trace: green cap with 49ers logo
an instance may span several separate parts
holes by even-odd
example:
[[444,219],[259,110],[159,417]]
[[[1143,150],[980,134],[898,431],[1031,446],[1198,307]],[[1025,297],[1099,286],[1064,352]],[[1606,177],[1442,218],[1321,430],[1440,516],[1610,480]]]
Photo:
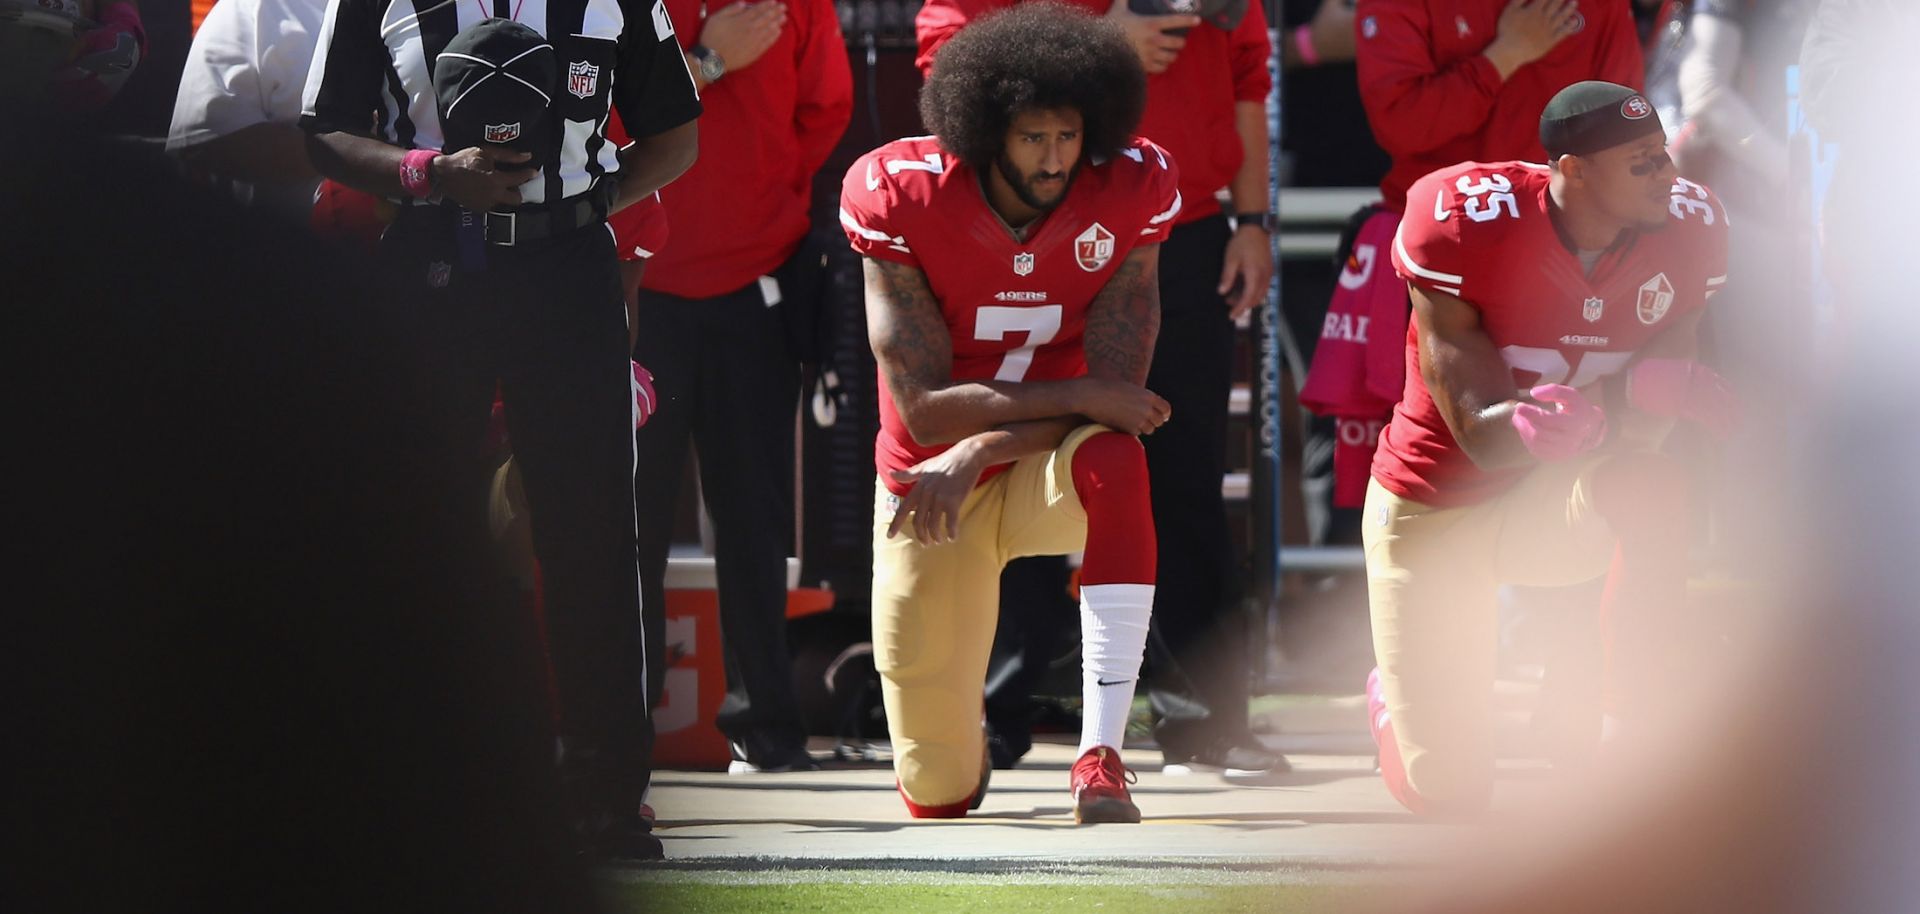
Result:
[[1585,155],[1645,137],[1653,133],[1665,133],[1662,121],[1644,95],[1629,87],[1603,81],[1581,81],[1562,90],[1545,106],[1540,123],[1540,140],[1551,160],[1566,155]]

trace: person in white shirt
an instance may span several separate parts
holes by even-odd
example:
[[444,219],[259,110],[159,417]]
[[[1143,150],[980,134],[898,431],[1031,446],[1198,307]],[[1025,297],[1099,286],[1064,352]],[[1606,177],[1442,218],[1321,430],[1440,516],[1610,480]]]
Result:
[[166,146],[192,171],[238,182],[241,197],[304,214],[321,179],[306,154],[304,134],[297,126],[305,84],[326,7],[324,0],[218,0],[193,38],[182,73]]

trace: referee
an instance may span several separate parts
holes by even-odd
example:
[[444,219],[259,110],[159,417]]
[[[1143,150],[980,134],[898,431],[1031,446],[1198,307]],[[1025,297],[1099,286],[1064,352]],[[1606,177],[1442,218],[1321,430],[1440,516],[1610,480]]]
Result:
[[[447,344],[427,375],[457,388],[451,471],[471,475],[473,500],[455,508],[483,532],[486,484],[481,442],[497,384],[523,476],[543,578],[552,665],[560,696],[560,770],[585,852],[602,861],[659,858],[662,847],[639,812],[650,775],[652,736],[648,679],[664,663],[658,639],[647,639],[639,593],[634,497],[634,406],[622,288],[608,215],[647,196],[688,169],[695,157],[698,98],[663,3],[640,0],[330,0],[307,82],[301,121],[314,165],[327,177],[404,204],[379,246],[388,281],[409,292]],[[635,142],[617,151],[604,133],[614,107]]]

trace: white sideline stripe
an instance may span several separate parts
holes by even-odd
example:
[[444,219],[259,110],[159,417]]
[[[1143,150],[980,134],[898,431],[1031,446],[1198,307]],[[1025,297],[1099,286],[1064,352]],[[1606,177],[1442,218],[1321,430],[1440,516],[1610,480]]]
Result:
[[1170,208],[1163,212],[1150,218],[1149,225],[1158,225],[1174,218],[1180,211],[1182,207],[1182,198],[1177,189]]
[[[1404,247],[1401,233],[1396,231],[1394,242],[1395,248],[1404,263],[1418,276],[1440,283],[1446,283],[1457,286],[1463,284],[1464,276],[1426,269],[1411,258]],[[1453,294],[1458,294],[1456,289]]]

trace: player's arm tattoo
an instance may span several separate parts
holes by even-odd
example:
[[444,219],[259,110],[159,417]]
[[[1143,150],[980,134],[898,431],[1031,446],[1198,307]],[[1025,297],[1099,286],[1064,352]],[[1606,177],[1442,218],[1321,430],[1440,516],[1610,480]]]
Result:
[[953,376],[953,342],[944,311],[922,270],[873,258],[865,259],[867,331],[882,379],[909,434],[921,445],[947,444],[1010,423],[1066,416],[1081,412],[1076,381],[1001,381],[990,379],[954,381]]
[[951,378],[952,342],[941,308],[923,272],[914,267],[874,258],[865,258],[866,305],[869,342],[890,393],[906,418],[929,393],[946,385]]
[[1157,269],[1159,244],[1135,248],[1110,277],[1089,306],[1083,345],[1090,375],[1145,384],[1161,319]]

